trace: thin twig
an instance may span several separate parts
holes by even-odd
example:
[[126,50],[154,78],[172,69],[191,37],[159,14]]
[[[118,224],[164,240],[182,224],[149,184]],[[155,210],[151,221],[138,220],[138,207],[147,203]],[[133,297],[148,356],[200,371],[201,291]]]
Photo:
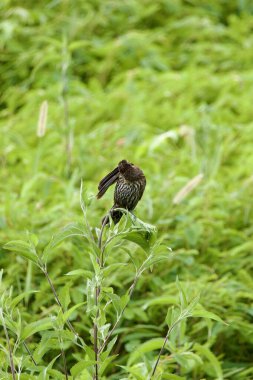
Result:
[[[101,292],[101,288],[100,286],[96,286],[95,291],[95,305],[97,309],[96,316],[94,322],[94,345],[95,363],[95,370],[94,379],[97,380],[99,379],[99,373],[98,375],[99,369],[99,355],[101,350],[99,349],[98,344],[98,327],[97,322],[99,315],[99,307],[98,309],[100,290]],[[110,214],[106,215],[103,221],[98,240],[98,247],[100,250],[100,257],[97,257],[97,262],[100,267],[100,269],[103,268],[104,263],[104,259],[103,255],[104,251],[102,247],[102,241],[104,229],[109,220],[109,215]]]
[[61,357],[62,355],[64,369],[65,379],[68,380],[67,366],[66,362],[66,358],[65,353],[62,347],[61,349]]
[[102,249],[102,242],[103,232],[105,227],[109,220],[109,213],[104,217],[103,221],[99,236],[98,242],[98,246],[101,252],[101,256],[100,260],[101,261],[100,263],[102,269],[104,265],[104,255],[103,257],[104,251],[104,246]]
[[[41,268],[46,277],[47,280],[49,284],[54,295],[55,299],[63,314],[65,312],[63,307],[58,296],[55,288],[50,278],[45,265],[41,265]],[[65,379],[68,380],[67,367],[66,362],[66,358],[65,353],[62,347],[61,348],[61,355],[63,359],[63,363],[64,369]],[[66,322],[69,328],[74,334],[77,338],[78,336],[78,335],[74,328],[68,319],[67,318]],[[59,342],[62,344],[62,341]]]
[[[112,328],[108,333],[101,347],[100,348],[99,353],[103,352],[103,351],[111,337],[119,323],[123,315],[128,304],[126,304],[121,311],[115,323]],[[134,281],[130,287],[128,291],[129,299],[130,299],[133,293],[137,282],[139,277],[140,276],[136,275]]]
[[177,324],[181,322],[182,318],[180,318],[174,322],[169,328],[165,338],[163,344],[159,353],[154,367],[151,374],[150,379],[151,380],[155,373],[160,360],[160,358],[167,342],[170,334]]
[[26,350],[35,366],[37,366],[37,364],[33,356],[31,351],[25,341],[24,340],[23,344]]
[[95,293],[95,304],[97,308],[96,316],[94,322],[94,344],[95,362],[95,372],[94,379],[97,380],[98,380],[98,375],[99,367],[98,360],[99,362],[99,357],[98,338],[98,329],[97,320],[99,316],[98,301],[99,300],[100,288],[99,286],[96,286]]
[[60,347],[61,351],[61,355],[63,363],[63,367],[65,378],[65,380],[68,380],[68,373],[67,366],[66,357],[63,347],[63,340],[61,335],[61,331],[59,330],[58,340],[59,340]]
[[167,342],[172,329],[173,328],[169,328],[165,338],[162,346],[159,353],[154,367],[151,374],[150,379],[151,380],[152,378],[155,374],[159,361],[164,349]]
[[10,365],[11,369],[12,377],[13,380],[16,380],[15,369],[13,358],[13,356],[11,348],[10,341],[7,328],[6,327],[5,321],[3,315],[2,310],[0,310],[1,320],[2,318],[2,323],[4,330],[7,342],[8,349],[9,355]]
[[[114,325],[110,331],[108,333],[101,347],[99,352],[101,353],[104,349],[113,333],[115,330],[123,315],[128,304],[126,304],[122,310]],[[130,300],[135,289],[137,282],[139,278],[143,272],[143,267],[146,265],[144,265],[148,259],[146,259],[139,269],[136,274],[133,282],[130,287],[128,291],[129,299]]]
[[[98,327],[97,322],[99,315],[99,311],[98,307],[100,290],[100,286],[96,286],[95,291],[95,305],[97,309],[96,314],[96,316],[94,322],[94,343],[95,365],[95,369],[94,380],[98,380],[98,376],[99,366],[98,362],[99,360],[99,353],[100,351],[98,347]],[[101,269],[103,266],[103,256],[102,243],[102,239],[104,228],[108,221],[108,217],[106,216],[103,221],[98,240],[98,247],[100,250],[100,256],[102,257],[97,257],[97,262]]]
[[[54,297],[58,305],[61,309],[61,310],[64,314],[65,311],[56,292],[55,288],[50,278],[46,268],[45,265],[41,265],[41,269],[46,277],[52,291],[54,295]],[[73,332],[76,337],[78,337],[78,333],[77,333],[68,318],[66,321],[67,325],[72,332]]]

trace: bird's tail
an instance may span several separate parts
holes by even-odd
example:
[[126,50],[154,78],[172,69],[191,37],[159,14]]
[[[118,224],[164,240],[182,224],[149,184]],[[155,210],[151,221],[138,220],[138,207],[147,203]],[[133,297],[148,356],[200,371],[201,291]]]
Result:
[[99,193],[98,191],[97,198],[99,199],[102,197],[109,187],[117,181],[119,177],[119,169],[117,166],[116,168],[104,177],[100,182],[98,186]]

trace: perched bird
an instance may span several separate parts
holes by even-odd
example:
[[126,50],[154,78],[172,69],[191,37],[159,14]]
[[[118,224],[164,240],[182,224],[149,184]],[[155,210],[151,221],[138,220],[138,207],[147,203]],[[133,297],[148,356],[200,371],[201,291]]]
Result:
[[[98,191],[97,198],[100,199],[104,194],[110,186],[116,183],[114,194],[114,204],[110,211],[111,216],[114,223],[118,223],[122,216],[122,212],[119,210],[114,210],[117,208],[123,208],[129,211],[135,210],[134,209],[141,198],[143,194],[146,184],[146,179],[144,174],[141,169],[126,160],[122,160],[115,169],[105,176],[100,182],[98,186]],[[107,216],[102,219],[102,224],[107,224],[109,221],[109,217]]]

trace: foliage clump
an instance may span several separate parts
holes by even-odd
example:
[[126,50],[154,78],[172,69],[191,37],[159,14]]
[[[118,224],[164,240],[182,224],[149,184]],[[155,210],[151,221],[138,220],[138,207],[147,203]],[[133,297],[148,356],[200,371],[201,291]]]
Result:
[[[88,195],[86,200],[93,237],[97,238],[95,229],[111,203],[110,191],[99,203],[93,199],[99,180],[123,158],[130,159],[143,169],[148,181],[146,192],[136,211],[137,216],[157,227],[158,237],[146,223],[147,232],[127,231],[133,221],[116,232],[121,234],[108,257],[110,269],[105,274],[106,301],[110,302],[108,309],[108,323],[115,323],[115,309],[124,307],[124,294],[134,281],[136,270],[150,253],[147,235],[151,233],[158,254],[164,254],[164,247],[170,247],[172,251],[166,251],[166,261],[156,263],[142,273],[115,332],[119,339],[112,346],[102,375],[106,379],[146,379],[151,372],[170,326],[175,325],[163,350],[156,374],[162,379],[222,379],[247,380],[253,377],[251,352],[253,341],[252,316],[252,178],[253,156],[251,137],[253,132],[252,113],[253,83],[253,7],[251,1],[150,0],[140,1],[23,1],[5,0],[1,2],[0,43],[0,121],[1,135],[0,232],[1,246],[0,265],[2,269],[0,322],[3,327],[0,337],[0,378],[10,378],[11,372],[8,341],[13,352],[13,364],[23,379],[39,378],[64,378],[66,367],[70,378],[86,379],[94,364],[91,336],[93,313],[87,283],[92,284],[96,263],[91,256],[97,248],[84,236],[83,215],[78,201],[81,177]],[[175,323],[190,305],[194,305],[187,318]],[[58,304],[45,272],[49,277],[58,295]]]

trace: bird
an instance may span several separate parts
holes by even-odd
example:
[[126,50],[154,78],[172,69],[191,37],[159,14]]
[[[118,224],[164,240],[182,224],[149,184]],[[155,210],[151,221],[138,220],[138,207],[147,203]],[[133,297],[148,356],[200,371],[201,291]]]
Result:
[[[122,208],[132,212],[135,208],[137,204],[141,199],[145,189],[146,183],[146,178],[142,170],[138,167],[124,159],[118,163],[117,167],[108,174],[99,182],[98,189],[97,199],[100,199],[105,193],[110,186],[116,183],[114,194],[114,203],[112,207],[109,212],[114,223],[117,224],[120,220],[123,214],[121,210],[114,210],[118,208]],[[109,223],[109,217],[107,214],[102,220],[102,224],[105,225]]]

